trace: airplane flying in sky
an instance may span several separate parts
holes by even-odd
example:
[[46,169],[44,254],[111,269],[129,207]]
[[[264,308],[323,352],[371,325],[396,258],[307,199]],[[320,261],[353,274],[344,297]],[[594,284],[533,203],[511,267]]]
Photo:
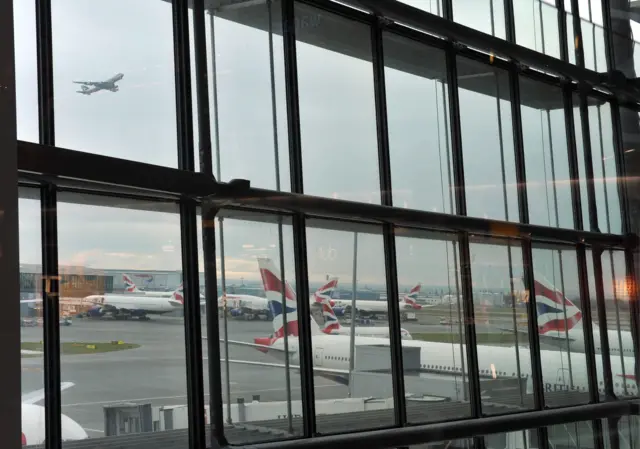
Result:
[[104,81],[74,81],[72,83],[81,84],[81,90],[76,92],[86,95],[90,95],[101,90],[108,90],[112,92],[116,92],[120,89],[115,83],[121,80],[125,75],[121,73],[117,73],[117,74],[108,79]]
[[[40,389],[22,395],[22,446],[42,445],[45,441],[45,408],[35,403],[44,399],[45,395],[44,389]],[[61,437],[62,441],[79,440],[88,438],[88,434],[78,423],[62,413],[61,418]],[[61,382],[61,390],[68,389],[75,384],[71,382]]]
[[[350,336],[325,334],[310,316],[311,327],[314,373],[344,384],[349,382]],[[403,347],[417,347],[420,351],[420,372],[455,380],[460,378],[463,372],[463,365],[467,376],[466,351],[465,345],[421,341],[401,339]],[[573,368],[570,373],[567,364],[567,354],[562,351],[541,350],[542,372],[545,391],[588,391],[585,354],[571,353]],[[505,378],[530,378],[532,374],[529,349],[519,348],[520,372],[513,347],[477,345],[479,376],[486,379]],[[254,343],[229,340],[230,344],[254,348],[273,356],[279,361],[283,361],[287,355],[284,348],[284,337],[283,315],[277,315],[273,319],[274,333],[271,337],[259,337],[254,339]],[[614,378],[614,392],[618,395],[638,395],[638,389],[634,375],[625,373],[623,367],[634,367],[634,359],[626,356],[621,360],[617,358],[611,358],[611,365]],[[295,295],[291,289],[287,288],[286,304],[287,312],[287,335],[298,337],[298,320]],[[300,355],[298,338],[289,338],[288,343],[288,355],[291,369],[299,370]],[[355,346],[389,347],[391,340],[384,338],[354,336]],[[230,363],[284,368],[285,364],[240,360],[229,360]],[[602,379],[603,370],[601,358],[596,358],[596,369]],[[279,279],[274,269],[272,274],[275,279]]]
[[[580,308],[567,298],[547,280],[539,278],[534,281],[538,326],[539,341],[552,344],[567,350],[567,343],[571,352],[586,352],[582,316]],[[634,356],[632,335],[630,331],[608,329],[608,335],[610,354],[620,354],[621,350],[624,356]],[[595,354],[601,354],[601,337],[599,326],[592,324]],[[525,339],[529,337],[526,329],[518,328],[518,333],[523,335]],[[502,330],[513,332],[513,328],[506,328]]]

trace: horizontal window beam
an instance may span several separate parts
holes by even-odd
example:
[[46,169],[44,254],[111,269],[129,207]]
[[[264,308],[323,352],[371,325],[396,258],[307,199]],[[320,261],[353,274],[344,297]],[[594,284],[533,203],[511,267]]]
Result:
[[131,194],[138,192],[142,197],[153,192],[159,192],[177,197],[184,196],[200,199],[206,198],[218,208],[231,206],[248,207],[256,210],[292,212],[377,223],[392,223],[398,226],[432,230],[463,231],[475,234],[573,244],[599,245],[607,247],[632,249],[637,246],[637,235],[624,236],[566,229],[561,229],[410,209],[398,208],[380,205],[251,188],[248,181],[238,180],[220,184],[212,176],[199,173],[66,149],[19,141],[18,146],[18,165],[21,176],[31,179],[42,177],[60,187],[68,186],[77,190],[125,189]]
[[338,435],[322,436],[307,439],[289,440],[250,445],[252,449],[323,449],[329,447],[333,449],[351,449],[356,446],[374,449],[409,446],[431,442],[464,439],[491,434],[517,431],[568,423],[638,414],[638,405],[631,401],[618,401],[605,403],[585,405],[488,417],[433,424],[416,425],[407,427],[376,430]]

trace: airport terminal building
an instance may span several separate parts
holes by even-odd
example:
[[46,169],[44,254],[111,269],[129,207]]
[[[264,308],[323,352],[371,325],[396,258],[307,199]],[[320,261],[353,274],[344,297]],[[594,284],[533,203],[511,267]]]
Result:
[[106,3],[77,0],[0,1],[0,283],[5,301],[0,316],[3,399],[0,403],[1,449],[211,449],[235,446],[256,449],[372,448],[561,449],[637,449],[640,444],[638,255],[640,240],[640,96],[635,37],[640,29],[640,2],[628,0],[112,0]]

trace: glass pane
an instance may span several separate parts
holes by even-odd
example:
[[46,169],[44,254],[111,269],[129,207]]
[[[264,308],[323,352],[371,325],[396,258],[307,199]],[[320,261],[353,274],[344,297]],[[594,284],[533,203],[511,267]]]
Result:
[[[324,433],[346,432],[392,425],[394,421],[394,405],[387,315],[388,307],[386,297],[385,260],[381,227],[359,225],[311,219],[307,224],[307,252],[310,289],[313,315],[312,323],[312,344],[315,375],[316,414],[339,413],[344,418],[338,427],[336,417],[329,420],[317,419],[318,431]],[[354,420],[354,412],[371,409],[379,409],[375,420]],[[325,292],[335,287],[335,283],[340,286],[337,298],[333,299]],[[371,403],[364,398],[375,398]],[[344,318],[345,314],[350,318],[348,323]]]
[[531,391],[527,390],[528,381],[531,376],[530,352],[528,348],[526,303],[521,300],[527,297],[521,294],[521,288],[515,279],[522,274],[522,254],[520,245],[495,239],[487,239],[481,243],[472,243],[470,247],[473,290],[474,312],[475,316],[479,374],[481,381],[481,388],[487,392],[483,396],[483,413],[488,414],[501,414],[505,412],[502,408],[493,406],[501,400],[513,401],[524,408],[532,408]]
[[209,86],[211,119],[213,170],[220,180],[249,179],[253,186],[272,189],[290,190],[286,101],[285,93],[281,9],[280,0],[270,2],[248,2],[237,8],[217,8],[205,17],[207,32],[209,68]]
[[546,226],[573,228],[573,213],[570,178],[562,93],[561,89],[521,77],[520,88],[522,103],[521,111],[526,170],[527,189],[530,223]]
[[376,203],[380,203],[380,192],[373,80],[373,70],[371,62],[371,35],[368,27],[332,14],[323,12],[302,3],[295,3],[298,81],[299,85],[300,119],[305,194]]
[[582,122],[579,107],[579,99],[577,95],[573,95],[573,105],[574,125],[576,141],[576,150],[578,166],[578,183],[580,192],[583,229],[587,230],[591,230],[589,215],[589,206],[587,192],[587,182],[585,164],[584,142],[582,130]]
[[594,183],[598,215],[598,225],[602,232],[618,234],[622,233],[621,213],[618,186],[617,166],[614,151],[611,107],[609,103],[588,106],[594,176]]
[[19,140],[38,142],[39,138],[37,60],[37,48],[36,44],[37,38],[36,27],[35,2],[29,2],[13,0],[14,41],[16,96],[17,130],[17,136]]
[[553,0],[519,0],[513,2],[516,34],[516,40],[518,44],[548,55],[558,58],[560,58],[560,44],[558,26],[558,13]]
[[393,189],[393,204],[397,207],[404,207],[438,212],[453,213],[453,180],[450,143],[447,88],[445,84],[446,72],[444,51],[386,32],[383,34],[388,126]]
[[577,269],[577,256],[574,249],[546,247],[533,249],[533,265],[535,281],[535,297],[537,312],[538,334],[541,346],[541,354],[545,401],[550,407],[588,402],[588,384],[584,342],[583,324],[580,303],[579,279]]
[[454,21],[482,32],[502,38],[506,38],[504,5],[503,0],[453,0],[453,15]]
[[519,221],[518,211],[510,97],[507,72],[461,57],[457,57],[461,129],[464,158],[467,213],[471,216],[514,221]]
[[[283,219],[281,236],[277,216],[228,211],[221,211],[216,222],[218,298],[222,362],[223,414],[226,426],[225,433],[231,444],[242,444],[300,436],[302,429],[302,410],[299,369],[300,359],[298,332],[297,296],[295,290],[295,271],[291,223],[289,219]],[[256,432],[246,425],[261,427],[264,432]],[[284,300],[282,290],[286,285]]]
[[[602,255],[603,281],[606,316],[607,333],[614,386],[615,393],[620,396],[638,396],[637,384],[634,380],[635,358],[630,327],[629,293],[626,284],[626,269],[624,253],[620,251],[605,251]],[[601,335],[596,303],[593,305],[594,341],[596,354],[602,354],[601,341]],[[594,295],[592,303],[596,300]]]
[[[44,401],[44,373],[42,312],[41,253],[40,203],[38,190],[33,189],[20,189],[19,210],[20,296],[21,354],[22,414],[22,445],[43,445],[45,438]],[[86,433],[75,426],[78,432],[70,434],[68,427],[63,429],[62,435],[73,439],[86,438]]]
[[[402,317],[408,321],[402,326],[411,336],[412,344],[421,345],[419,366],[410,366],[411,359],[404,358],[405,380],[405,392],[407,396],[407,420],[413,423],[454,420],[469,417],[471,410],[468,402],[462,402],[456,407],[444,409],[434,404],[441,401],[469,401],[469,384],[467,362],[465,358],[463,310],[458,267],[459,249],[456,237],[440,234],[397,229],[396,254],[400,296],[398,304]],[[426,406],[425,401],[431,401],[432,406]]]
[[93,3],[78,0],[52,0],[52,12],[56,142],[58,146],[171,167],[177,167],[175,85],[172,16],[172,2],[151,0],[115,0],[97,14]]
[[439,16],[443,16],[443,5],[442,0],[400,0],[400,2],[416,8]]
[[[72,381],[77,384],[62,395],[62,411],[82,426],[92,438],[183,428],[187,427],[186,377],[179,216],[174,204],[151,203],[75,194],[64,194],[59,197],[58,209],[61,321],[61,376],[63,381]],[[159,411],[164,407],[171,408],[173,420],[163,413],[161,420]],[[135,439],[130,441],[125,447],[136,447]],[[185,432],[180,438],[185,445],[188,437]]]

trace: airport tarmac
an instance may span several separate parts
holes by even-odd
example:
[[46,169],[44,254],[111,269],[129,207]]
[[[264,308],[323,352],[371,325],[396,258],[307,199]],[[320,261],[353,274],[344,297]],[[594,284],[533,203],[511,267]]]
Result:
[[[120,403],[150,403],[155,406],[186,404],[186,376],[183,319],[178,317],[155,317],[150,321],[126,321],[74,319],[72,325],[60,328],[61,342],[107,342],[117,340],[141,345],[135,349],[95,354],[61,355],[61,380],[73,382],[74,386],[62,392],[62,411],[85,428],[90,437],[98,437],[104,434],[104,407]],[[261,401],[286,400],[286,378],[281,368],[258,368],[235,364],[229,364],[231,403],[240,398],[250,401],[253,395],[259,395]],[[255,337],[269,335],[273,332],[271,321],[249,321],[228,319],[228,339],[252,342]],[[22,393],[43,388],[43,370],[42,357],[23,357],[22,362]],[[348,393],[347,387],[316,376],[315,381],[315,395],[317,399],[344,398]],[[231,346],[229,359],[275,362],[273,358],[252,348]],[[424,325],[408,322],[401,325],[411,332],[447,332],[451,327],[438,325]],[[42,327],[23,327],[21,341],[41,341]],[[300,399],[300,375],[291,371],[291,399]],[[207,362],[205,354],[204,373],[206,395],[209,391]],[[223,394],[226,400],[225,384],[227,379],[223,364]],[[492,329],[479,324],[478,333]],[[203,323],[202,332],[206,336],[206,327]],[[220,320],[220,331],[222,336],[223,324]]]

